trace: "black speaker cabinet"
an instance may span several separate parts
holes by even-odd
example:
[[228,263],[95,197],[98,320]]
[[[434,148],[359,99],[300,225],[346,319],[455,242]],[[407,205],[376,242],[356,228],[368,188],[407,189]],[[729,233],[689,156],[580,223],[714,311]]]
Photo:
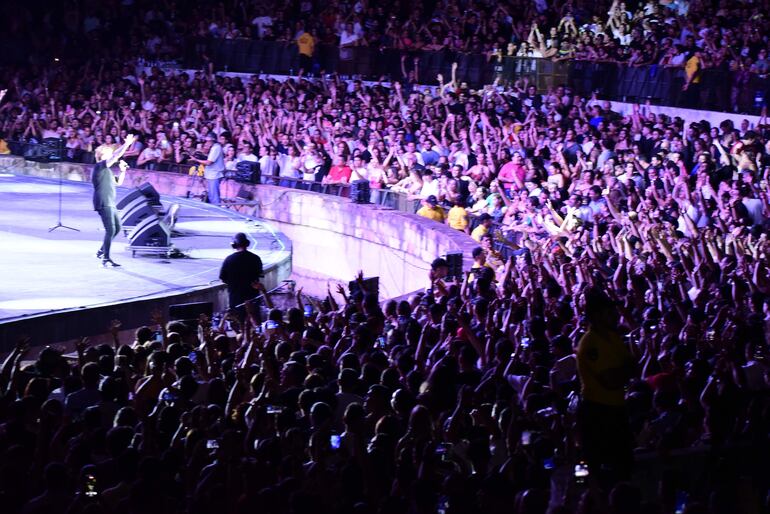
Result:
[[166,248],[170,246],[170,231],[166,225],[156,216],[148,216],[137,224],[129,237],[129,249],[141,247]]

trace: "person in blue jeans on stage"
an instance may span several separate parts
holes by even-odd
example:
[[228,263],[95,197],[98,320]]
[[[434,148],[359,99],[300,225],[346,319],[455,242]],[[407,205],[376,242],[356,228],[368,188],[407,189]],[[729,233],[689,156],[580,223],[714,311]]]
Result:
[[[103,267],[120,267],[111,258],[110,253],[111,243],[120,231],[121,225],[117,211],[115,199],[116,195],[116,185],[122,185],[128,165],[121,157],[134,142],[137,137],[130,133],[122,146],[117,149],[110,147],[100,147],[95,154],[96,162],[92,168],[91,179],[94,189],[93,201],[94,209],[100,215],[105,231],[102,247],[97,251],[96,256],[101,259]],[[111,168],[119,162],[120,174],[116,178]]]
[[225,172],[224,153],[221,144],[217,143],[216,136],[212,133],[208,133],[206,137],[206,143],[203,149],[208,152],[206,159],[194,159],[199,163],[204,165],[204,178],[206,182],[208,202],[214,205],[218,205],[221,203],[220,194],[220,184]]

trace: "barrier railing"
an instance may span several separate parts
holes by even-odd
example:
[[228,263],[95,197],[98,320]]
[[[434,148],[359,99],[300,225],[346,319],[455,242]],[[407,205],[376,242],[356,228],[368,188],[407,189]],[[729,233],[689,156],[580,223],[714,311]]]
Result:
[[[62,139],[49,138],[42,142],[13,140],[6,142],[12,154],[32,161],[45,162],[70,162],[84,164],[94,163],[93,153],[84,151],[74,153],[67,150]],[[336,184],[275,175],[262,175],[259,183],[269,185],[283,187],[346,198],[350,197],[350,184]],[[370,203],[403,212],[416,213],[420,206],[421,198],[385,188],[370,189]],[[182,162],[164,161],[139,168],[135,164],[135,159],[127,159],[132,168],[166,172],[197,177],[196,165]],[[517,242],[500,224],[494,223],[492,231],[495,238],[494,247],[506,260],[517,247]],[[250,198],[226,198],[222,205],[226,207],[240,207],[251,204]],[[478,222],[476,215],[470,215],[470,229],[474,229]],[[226,178],[233,179],[228,171],[226,172]]]
[[[597,90],[602,98],[618,101],[649,101],[653,104],[730,112],[736,109],[740,112],[757,114],[770,94],[770,80],[754,74],[746,75],[723,68],[703,70],[698,94],[683,94],[684,71],[681,67],[671,68],[655,65],[633,67],[619,63],[579,61],[553,61],[539,58],[519,57],[495,57],[490,55],[448,51],[407,51],[389,48],[356,47],[341,49],[335,45],[319,44],[316,49],[311,69],[304,72],[316,75],[325,72],[371,80],[383,77],[401,81],[401,57],[406,56],[406,68],[410,72],[415,57],[419,58],[419,84],[435,85],[438,73],[449,79],[453,63],[458,63],[457,79],[476,89],[497,79],[501,85],[526,76],[542,91],[556,85],[569,85],[579,94],[589,96]],[[300,63],[297,48],[293,42],[278,42],[240,39],[230,40],[199,38],[186,46],[189,50],[184,59],[184,66],[199,68],[204,64],[200,56],[205,53],[220,71],[291,75],[299,73]]]
[[[33,161],[44,162],[69,162],[85,164],[90,164],[94,162],[93,153],[84,151],[71,152],[64,145],[64,140],[51,138],[41,142],[12,140],[7,142],[11,154]],[[299,178],[270,175],[262,175],[260,183],[349,198],[350,184],[336,184],[305,180]],[[370,203],[405,212],[415,213],[419,206],[419,199],[403,193],[384,188],[380,189],[371,189]],[[188,175],[197,165],[191,163],[168,161],[163,161],[140,167],[136,167],[136,158],[126,160],[132,168],[144,169]]]

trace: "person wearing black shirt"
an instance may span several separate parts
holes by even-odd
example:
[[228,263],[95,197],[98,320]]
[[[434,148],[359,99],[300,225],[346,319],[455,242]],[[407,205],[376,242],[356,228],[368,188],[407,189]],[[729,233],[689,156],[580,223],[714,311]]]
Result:
[[[121,147],[116,150],[110,147],[100,147],[97,151],[95,156],[97,161],[92,170],[91,179],[94,189],[93,200],[94,210],[99,213],[105,230],[103,244],[96,254],[97,258],[101,258],[103,267],[120,267],[110,258],[110,249],[112,240],[116,237],[120,230],[121,226],[115,203],[116,191],[116,185],[122,185],[128,165],[121,158],[126,151],[136,140],[136,136],[129,134]],[[120,173],[117,179],[110,168],[119,162]]]
[[251,244],[245,233],[237,233],[233,238],[231,245],[235,251],[224,260],[220,272],[220,279],[227,285],[230,309],[235,309],[242,318],[245,311],[243,304],[249,300],[256,298],[263,286],[259,283],[263,275],[263,266],[260,257],[246,249]]

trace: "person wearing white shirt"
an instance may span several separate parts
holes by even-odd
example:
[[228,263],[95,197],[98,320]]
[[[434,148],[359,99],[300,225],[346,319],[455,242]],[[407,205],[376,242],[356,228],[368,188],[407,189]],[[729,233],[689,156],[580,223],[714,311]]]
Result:
[[156,169],[158,163],[162,160],[163,154],[162,150],[157,147],[157,142],[155,138],[149,138],[147,147],[139,154],[137,161],[137,166],[148,169]]
[[761,225],[765,222],[764,207],[763,202],[759,199],[751,197],[752,193],[750,187],[746,185],[742,185],[740,191],[742,198],[742,202],[746,209],[753,225]]
[[345,23],[339,32],[340,44],[339,42],[340,52],[340,57],[346,60],[351,58],[352,56],[348,47],[354,46],[361,37],[356,33],[352,23]]
[[[278,156],[277,151],[274,147],[261,146],[259,152],[260,156],[257,160],[260,166],[260,172],[263,183],[271,183],[269,179],[270,177],[274,177],[279,174],[279,163],[277,158]],[[280,166],[281,170],[284,166]]]
[[302,156],[301,163],[301,169],[303,176],[303,180],[308,181],[316,181],[316,174],[319,170],[319,167],[323,165],[323,160],[314,146],[306,146],[306,153]]
[[248,143],[244,143],[241,152],[239,152],[236,158],[237,162],[245,162],[243,161],[252,162],[258,162],[259,158],[253,153],[253,149],[252,145]]
[[424,198],[428,198],[430,196],[439,196],[439,181],[435,179],[433,173],[427,170],[422,177],[423,181],[422,187],[420,191],[420,197]]
[[266,28],[268,27],[272,27],[273,23],[271,17],[264,13],[261,14],[261,15],[254,18],[251,23],[255,28],[257,37],[260,39],[264,39]]

